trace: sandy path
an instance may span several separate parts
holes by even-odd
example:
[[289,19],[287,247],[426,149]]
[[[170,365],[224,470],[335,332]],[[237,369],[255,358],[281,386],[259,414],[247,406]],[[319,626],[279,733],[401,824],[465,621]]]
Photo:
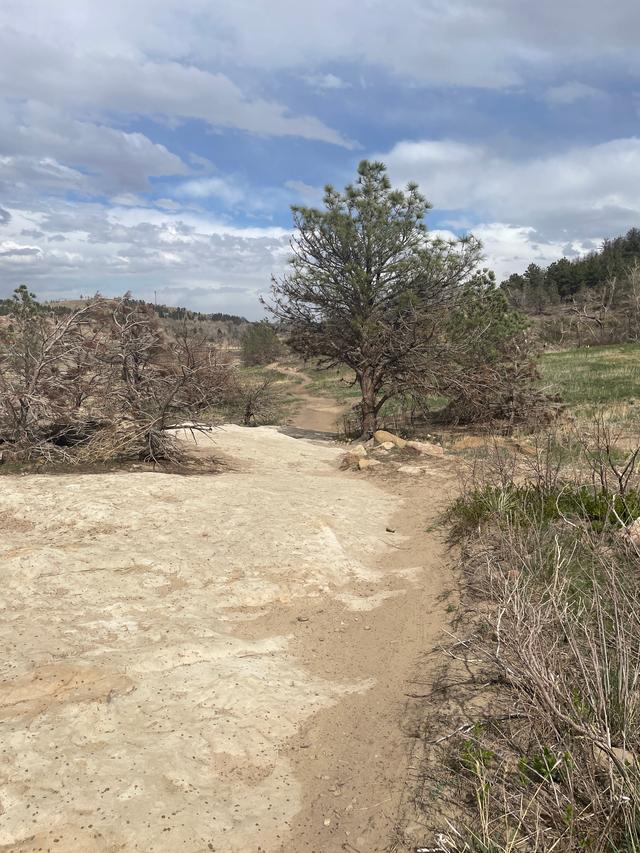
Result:
[[[439,631],[440,608],[433,602],[448,581],[439,543],[422,531],[434,507],[428,495],[442,497],[448,476],[437,461],[426,485],[392,483],[336,470],[341,449],[290,438],[270,428],[228,427],[216,434],[216,448],[232,461],[232,470],[196,478],[147,473],[0,478],[0,504],[2,572],[0,638],[4,651],[0,689],[0,849],[75,851],[286,851],[383,850],[400,793],[407,742],[401,727],[403,687],[419,652]],[[385,532],[393,516],[396,534]]]
[[299,404],[290,422],[293,427],[304,431],[321,433],[336,434],[340,417],[350,408],[350,403],[339,403],[329,397],[322,397],[311,394],[307,390],[312,381],[302,371],[276,362],[273,366],[281,372],[289,374],[300,381],[290,390],[297,397]]

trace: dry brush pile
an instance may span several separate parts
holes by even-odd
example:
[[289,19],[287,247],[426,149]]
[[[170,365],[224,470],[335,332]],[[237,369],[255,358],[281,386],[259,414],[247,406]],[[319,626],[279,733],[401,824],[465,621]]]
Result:
[[180,461],[182,454],[171,430],[185,421],[191,422],[213,406],[239,393],[233,372],[220,358],[214,346],[186,322],[170,333],[163,327],[151,308],[136,302],[127,295],[116,300],[97,297],[62,317],[38,304],[24,285],[15,292],[11,313],[2,319],[0,330],[0,449],[4,460],[18,460],[90,464],[127,459],[151,461]]
[[498,449],[476,469],[451,514],[456,536],[462,538],[463,591],[454,638],[446,649],[450,663],[428,700],[440,708],[441,718],[427,717],[423,730],[425,751],[417,797],[417,813],[431,829],[424,834],[425,848],[453,853],[503,853],[509,851],[593,851],[597,853],[640,851],[640,525],[640,484],[637,470],[638,444],[620,443],[602,419],[589,433],[550,436],[526,464]]

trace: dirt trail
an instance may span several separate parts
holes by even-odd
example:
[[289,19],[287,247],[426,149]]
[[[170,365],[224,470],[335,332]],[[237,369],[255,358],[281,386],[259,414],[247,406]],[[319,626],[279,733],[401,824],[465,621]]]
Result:
[[279,371],[289,374],[298,380],[298,384],[292,387],[291,392],[299,399],[299,405],[291,421],[291,427],[310,432],[333,434],[337,432],[338,423],[341,417],[350,407],[349,403],[340,404],[328,397],[321,397],[310,393],[306,390],[311,383],[311,379],[300,370],[279,364],[274,365]]
[[189,476],[138,474],[0,477],[0,518],[3,522],[0,642],[5,651],[0,692],[0,851],[196,851],[286,853],[384,850],[401,792],[409,741],[401,726],[405,689],[417,656],[434,641],[441,628],[442,607],[436,600],[451,581],[439,539],[425,531],[451,483],[451,473],[439,459],[421,479],[339,472],[340,447],[291,438],[272,428],[245,429],[231,426],[215,433],[215,453],[225,455],[229,467],[219,475]]

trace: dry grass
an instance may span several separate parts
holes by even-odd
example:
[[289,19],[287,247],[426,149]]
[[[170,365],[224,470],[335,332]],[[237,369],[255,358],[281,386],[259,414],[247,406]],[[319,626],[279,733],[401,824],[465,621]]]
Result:
[[618,450],[606,421],[599,420],[587,434],[573,430],[571,448],[563,447],[568,434],[549,436],[531,461],[500,450],[477,463],[453,512],[458,532],[464,532],[462,597],[456,635],[446,649],[449,663],[444,677],[428,693],[432,705],[422,728],[424,752],[416,793],[418,819],[426,824],[422,834],[407,833],[404,850],[419,837],[426,849],[470,853],[505,853],[513,851],[589,851],[611,853],[640,851],[640,551],[624,528],[639,506],[638,452]]

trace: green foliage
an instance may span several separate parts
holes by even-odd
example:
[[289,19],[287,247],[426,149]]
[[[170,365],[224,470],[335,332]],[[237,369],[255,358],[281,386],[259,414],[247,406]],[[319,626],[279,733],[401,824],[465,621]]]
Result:
[[552,749],[545,745],[539,750],[525,756],[521,756],[518,763],[518,768],[523,781],[529,780],[537,784],[544,781],[557,783],[561,781],[563,764],[571,759],[569,755],[557,755]]
[[539,311],[546,305],[561,300],[569,300],[581,290],[591,289],[603,284],[608,278],[624,276],[635,261],[640,261],[640,228],[631,228],[626,235],[604,241],[600,250],[589,254],[585,257],[570,259],[563,257],[543,269],[532,263],[524,274],[514,274],[502,283],[502,287],[525,309]]
[[485,271],[474,279],[467,288],[464,301],[447,321],[447,332],[452,338],[470,340],[472,345],[464,350],[465,362],[469,365],[479,361],[489,362],[501,359],[505,344],[529,326],[525,317],[511,308],[503,292],[495,288],[493,274]]
[[10,299],[4,300],[3,302],[6,309],[3,313],[10,314],[15,318],[22,321],[45,313],[46,309],[38,302],[35,294],[31,292],[26,284],[22,284],[15,289]]
[[451,312],[445,327],[450,356],[448,369],[441,372],[438,383],[439,392],[450,400],[446,413],[450,419],[460,423],[485,422],[501,422],[507,429],[518,423],[535,422],[537,426],[553,417],[548,397],[536,389],[538,377],[535,361],[536,350],[533,340],[527,333],[528,322],[525,317],[511,308],[503,292],[493,287],[493,276],[485,271],[469,283],[465,299],[457,309]]
[[272,325],[266,321],[251,324],[245,332],[242,339],[242,355],[243,363],[247,366],[265,365],[279,358],[283,352],[283,347]]
[[470,773],[480,774],[482,770],[488,767],[495,760],[496,756],[494,751],[484,746],[481,741],[482,731],[482,727],[479,723],[475,723],[473,730],[473,737],[464,741],[461,747],[459,756],[460,766]]
[[221,312],[207,313],[195,311],[182,307],[176,307],[147,303],[142,300],[132,300],[143,306],[152,307],[156,314],[163,319],[178,320],[178,321],[189,320],[223,322],[239,325],[247,323],[246,318],[236,315],[229,314]]
[[504,487],[489,485],[483,486],[456,500],[450,510],[450,518],[457,523],[459,531],[470,530],[486,524],[503,523],[513,526],[547,525],[560,519],[580,520],[587,523],[596,533],[619,529],[621,524],[628,524],[640,516],[640,491],[633,489],[623,495],[598,491],[587,485],[568,485],[545,489],[532,485],[517,485],[512,483]]
[[364,161],[359,164],[356,182],[340,192],[328,185],[325,190],[324,209],[292,207],[296,235],[288,273],[273,284],[269,309],[288,330],[291,348],[306,358],[319,358],[323,366],[345,365],[353,370],[361,390],[362,430],[369,434],[375,429],[377,416],[386,399],[404,391],[417,376],[423,382],[435,374],[434,352],[443,349],[435,345],[444,321],[474,275],[480,256],[480,244],[472,238],[450,241],[429,237],[423,220],[429,205],[413,182],[403,191],[392,188],[383,163]]

